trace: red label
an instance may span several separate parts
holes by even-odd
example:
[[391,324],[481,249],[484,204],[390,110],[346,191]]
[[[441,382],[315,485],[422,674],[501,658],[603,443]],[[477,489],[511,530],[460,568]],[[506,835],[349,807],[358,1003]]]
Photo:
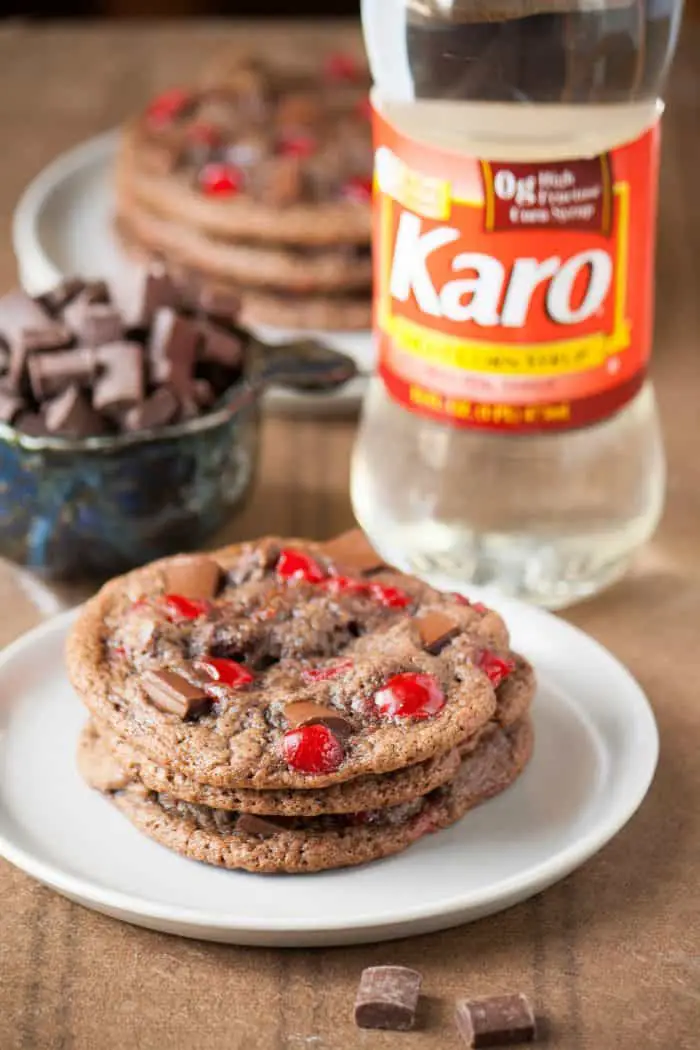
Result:
[[659,133],[657,124],[634,142],[596,158],[535,163],[489,162],[424,146],[406,138],[375,113],[376,160],[375,255],[375,319],[379,340],[379,369],[390,395],[409,409],[453,425],[515,431],[562,429],[593,423],[617,411],[637,393],[644,379],[651,347],[653,256]]

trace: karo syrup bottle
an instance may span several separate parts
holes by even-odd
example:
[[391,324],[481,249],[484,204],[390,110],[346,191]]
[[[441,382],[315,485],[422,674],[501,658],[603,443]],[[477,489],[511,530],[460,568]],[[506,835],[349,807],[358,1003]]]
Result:
[[448,582],[483,584],[546,606],[559,608],[616,580],[656,527],[664,501],[665,465],[654,394],[646,375],[652,340],[654,243],[662,85],[674,50],[681,16],[681,0],[363,0],[363,26],[374,79],[375,177],[375,326],[380,361],[364,409],[353,458],[352,499],[358,520],[381,555],[403,569]]

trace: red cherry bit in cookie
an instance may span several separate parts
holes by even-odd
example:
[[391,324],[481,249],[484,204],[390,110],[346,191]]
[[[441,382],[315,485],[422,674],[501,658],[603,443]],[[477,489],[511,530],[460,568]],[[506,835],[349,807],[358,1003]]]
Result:
[[282,579],[301,581],[312,583],[319,583],[325,579],[325,573],[314,559],[302,552],[291,548],[281,550],[276,567],[277,576]]
[[166,594],[163,598],[166,613],[171,622],[181,620],[193,620],[208,613],[210,606],[208,602],[200,599],[190,599],[178,594]]
[[283,756],[289,767],[299,772],[313,774],[331,773],[337,770],[344,760],[343,747],[329,728],[322,724],[312,724],[288,731],[284,735],[282,743]]
[[347,659],[328,667],[322,668],[307,668],[302,671],[302,677],[308,681],[319,681],[331,679],[347,670],[351,669],[353,665],[353,660]]
[[211,163],[205,165],[199,173],[198,180],[201,191],[210,196],[232,196],[240,192],[243,186],[243,176],[239,169],[232,165],[223,163]]
[[479,655],[476,662],[478,667],[485,673],[494,687],[497,687],[508,676],[515,670],[515,662],[509,658],[503,659],[490,650],[482,650]]
[[471,601],[463,595],[456,592],[450,592],[448,596],[455,600],[458,604],[469,607],[482,614],[489,611],[483,603],[479,602],[473,602]]
[[311,156],[316,152],[317,146],[316,140],[313,136],[300,134],[298,135],[291,135],[282,139],[278,146],[278,150],[281,155],[286,156],[303,158]]
[[322,585],[330,594],[337,595],[344,593],[368,594],[370,590],[370,586],[367,581],[340,575],[333,575],[322,581]]
[[360,68],[356,59],[351,55],[339,52],[329,55],[324,64],[324,71],[327,79],[333,81],[343,81],[354,82],[359,79],[360,72]]
[[386,607],[391,608],[404,608],[411,604],[412,598],[398,588],[383,585],[378,583],[369,584],[369,592],[371,597]]
[[186,108],[190,104],[191,96],[186,90],[174,88],[156,97],[149,105],[146,111],[147,122],[154,128],[162,128],[172,123]]
[[210,657],[204,660],[196,661],[194,665],[195,669],[205,674],[215,682],[220,685],[236,688],[246,685],[254,680],[253,674],[244,666],[230,659]]
[[187,137],[190,142],[200,145],[211,147],[215,147],[221,144],[222,138],[221,131],[214,125],[201,121],[192,124],[187,130]]
[[355,176],[348,179],[343,186],[343,196],[348,200],[358,203],[367,203],[371,201],[373,194],[373,181],[372,177]]
[[425,719],[435,715],[445,706],[445,695],[439,682],[433,675],[407,672],[395,675],[386,682],[383,688],[374,695],[375,708],[383,716],[389,718],[404,718]]

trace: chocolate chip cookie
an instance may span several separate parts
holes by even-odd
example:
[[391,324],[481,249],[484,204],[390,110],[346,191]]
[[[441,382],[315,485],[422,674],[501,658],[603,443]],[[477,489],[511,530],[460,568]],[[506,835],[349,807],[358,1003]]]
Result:
[[[285,70],[251,59],[238,61],[216,74],[219,78],[189,89],[173,89],[157,97],[124,128],[117,163],[117,224],[127,246],[192,270],[196,274],[240,292],[247,321],[302,327],[314,321],[324,328],[367,327],[370,317],[371,261],[369,255],[373,158],[370,129],[369,78],[365,65],[345,56],[331,56],[323,68],[307,72]],[[274,298],[286,296],[283,320],[274,317]],[[319,300],[329,297],[325,315]]]
[[423,836],[455,823],[471,808],[505,790],[522,771],[532,753],[533,737],[530,721],[525,719],[507,729],[493,728],[474,751],[463,760],[454,779],[422,797],[403,804],[351,814],[264,818],[216,809],[177,800],[167,794],[150,791],[136,778],[115,774],[109,752],[104,753],[96,736],[81,751],[81,770],[88,781],[104,792],[132,823],[155,841],[192,859],[219,866],[261,873],[306,873],[361,864],[402,851]]
[[505,624],[496,613],[456,595],[447,595],[384,565],[357,533],[326,544],[268,539],[204,555],[167,559],[108,583],[85,607],[68,642],[68,668],[75,689],[96,720],[159,765],[198,784],[222,789],[313,790],[406,768],[454,749],[493,719],[498,709],[497,689],[516,669]]

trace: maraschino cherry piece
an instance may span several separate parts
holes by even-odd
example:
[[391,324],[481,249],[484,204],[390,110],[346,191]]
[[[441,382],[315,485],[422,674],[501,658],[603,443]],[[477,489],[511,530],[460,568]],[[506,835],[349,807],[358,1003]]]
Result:
[[286,548],[281,551],[277,562],[276,569],[277,576],[283,579],[302,581],[312,583],[319,583],[325,579],[325,574],[319,565],[312,557],[296,549]]
[[439,681],[433,676],[428,674],[408,672],[392,676],[374,696],[374,704],[379,713],[388,718],[403,718],[426,719],[438,713],[445,705],[445,696]]
[[278,148],[279,153],[285,156],[304,158],[312,155],[316,152],[317,146],[317,142],[313,136],[300,134],[287,136],[280,141]]
[[459,604],[465,606],[471,607],[476,611],[480,613],[485,613],[489,611],[483,603],[471,601],[463,595],[456,592],[450,592],[449,596]]
[[343,196],[347,199],[359,203],[366,203],[371,201],[373,194],[373,181],[371,177],[353,176],[346,181],[343,187]]
[[299,772],[314,774],[331,773],[338,769],[344,758],[343,747],[330,729],[324,725],[319,723],[300,727],[286,732],[283,737],[282,746],[283,756],[289,767]]
[[508,676],[515,670],[515,662],[509,658],[503,659],[490,650],[486,649],[480,652],[476,662],[477,666],[485,673],[494,687],[497,687]]
[[239,169],[232,165],[223,163],[209,163],[204,166],[199,173],[198,179],[200,188],[208,196],[233,196],[241,191],[243,184],[243,177]]
[[356,59],[351,55],[339,52],[328,56],[324,65],[324,71],[327,79],[334,81],[345,81],[354,82],[359,79],[360,68]]
[[349,669],[354,665],[352,659],[347,659],[328,667],[322,668],[307,668],[302,671],[302,677],[308,681],[318,681],[331,679]]
[[386,607],[391,608],[404,608],[411,603],[411,597],[398,588],[383,585],[379,583],[374,583],[369,585],[369,592],[371,597]]
[[190,599],[178,594],[166,594],[163,598],[163,602],[165,606],[168,617],[171,621],[184,620],[193,620],[206,614],[209,610],[210,606],[208,602],[200,599]]
[[187,137],[190,142],[199,145],[207,146],[212,148],[220,145],[222,138],[221,131],[214,125],[201,121],[192,124],[187,130]]
[[216,684],[237,688],[252,682],[254,678],[253,674],[244,666],[231,659],[209,657],[195,662],[195,669],[202,672],[212,679]]
[[174,88],[163,93],[152,100],[146,111],[146,116],[149,124],[155,128],[162,128],[173,122],[189,104],[192,96],[186,91],[179,88]]
[[368,593],[370,588],[367,581],[346,576],[338,575],[333,575],[322,581],[322,586],[333,595],[337,595],[343,593],[353,593],[357,594]]

